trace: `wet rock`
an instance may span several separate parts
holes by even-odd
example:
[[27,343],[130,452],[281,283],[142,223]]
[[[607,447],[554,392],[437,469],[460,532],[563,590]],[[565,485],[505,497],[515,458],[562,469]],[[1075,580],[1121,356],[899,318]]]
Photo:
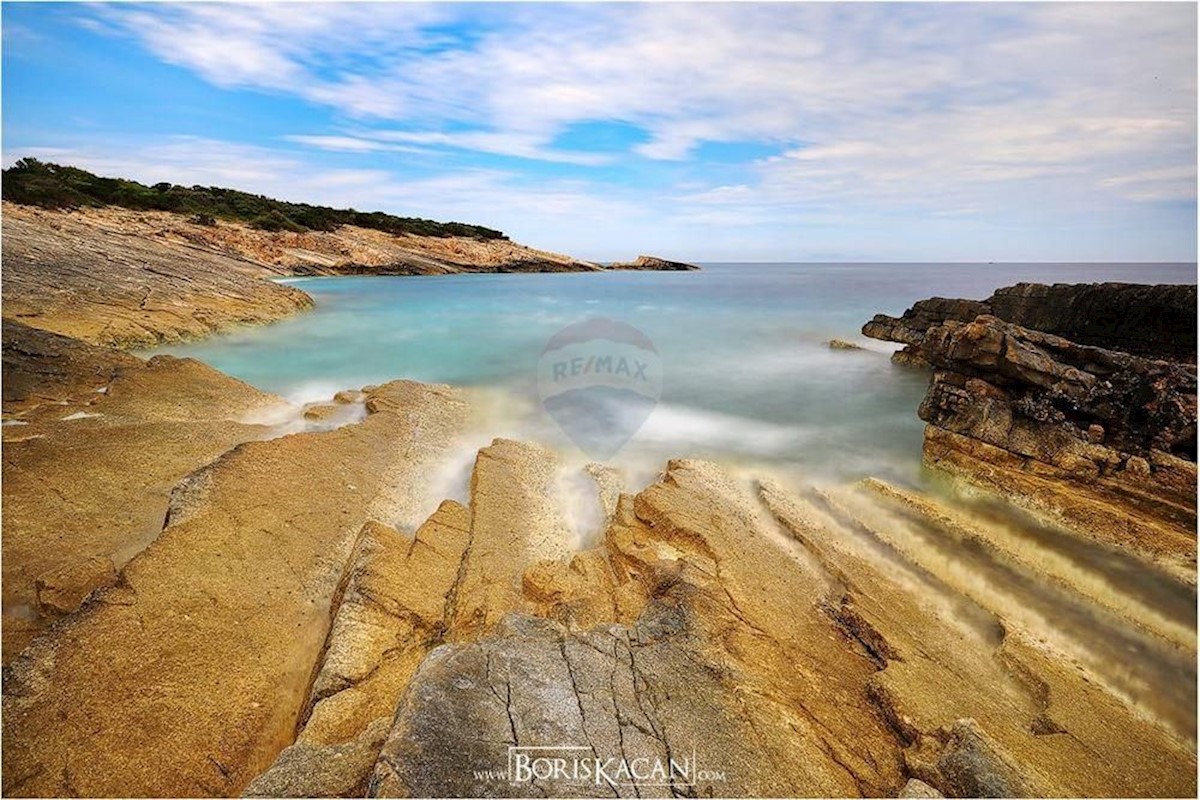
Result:
[[333,398],[334,402],[340,404],[350,404],[362,401],[365,397],[364,391],[355,390],[343,390],[336,393]]
[[929,363],[922,354],[919,347],[911,345],[907,345],[892,354],[891,358],[891,362],[900,366],[916,368],[929,368]]
[[397,381],[383,386],[367,400],[377,409],[362,422],[325,432],[299,434],[237,446],[212,467],[201,502],[122,568],[117,582],[35,641],[7,666],[4,699],[3,781],[6,795],[226,795],[238,792],[292,742],[331,622],[350,553],[365,520],[417,501],[422,477],[442,459],[466,415],[465,404],[448,388]]
[[827,342],[827,346],[833,350],[860,351],[865,349],[859,345],[839,339],[832,339]]
[[321,422],[329,420],[344,412],[343,406],[336,404],[315,404],[305,408],[303,415],[306,420]]
[[[1196,377],[1193,367],[1086,346],[984,315],[969,323],[949,322],[929,329],[920,348],[936,371],[917,414],[933,428],[956,436],[926,432],[925,461],[1006,491],[1046,504],[1050,510],[1081,520],[1089,516],[1084,506],[1101,498],[1112,522],[1084,524],[1098,537],[1119,541],[1146,552],[1171,552],[1185,560],[1194,556],[1192,546],[1178,547],[1178,536],[1195,524],[1194,473],[1196,417]],[[1190,476],[1184,480],[1156,480],[1148,462],[1157,452],[1179,464],[1177,474]],[[1013,470],[1039,475],[1034,484],[1055,478],[1068,482],[1057,491],[1025,494],[1029,476],[1011,474]],[[1129,537],[1130,527],[1145,527],[1142,518],[1152,526],[1170,529],[1164,535]],[[1075,500],[1056,501],[1073,491],[1081,496]]]

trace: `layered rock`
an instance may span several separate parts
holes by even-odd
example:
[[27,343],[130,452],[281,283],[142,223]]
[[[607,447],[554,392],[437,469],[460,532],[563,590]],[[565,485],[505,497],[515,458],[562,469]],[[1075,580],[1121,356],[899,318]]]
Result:
[[1078,343],[1150,357],[1185,362],[1196,362],[1196,287],[1192,285],[1151,285],[1116,283],[1088,284],[1044,284],[1022,283],[996,290],[990,298],[980,301],[935,297],[917,302],[899,317],[879,314],[862,327],[865,336],[907,345],[896,360],[906,363],[920,363],[918,348],[928,329],[948,321],[969,322],[981,315],[991,315],[1023,327],[1056,335]]
[[165,526],[154,541],[120,570],[116,584],[93,595],[85,606],[44,633],[7,666],[4,699],[5,738],[3,780],[6,795],[227,795],[237,793],[293,740],[346,578],[347,563],[365,520],[421,502],[422,476],[439,462],[465,417],[465,404],[448,388],[396,381],[367,393],[365,421],[325,432],[303,433],[239,445],[184,483]]
[[[566,468],[544,447],[498,438],[478,452],[465,501],[445,500],[432,512],[426,489],[465,424],[466,405],[454,389],[401,382],[340,394],[316,416],[362,403],[363,421],[283,436],[258,416],[278,401],[189,360],[137,358],[7,324],[5,362],[30,374],[5,401],[5,425],[5,578],[40,603],[49,622],[5,669],[3,777],[5,795],[512,796],[768,796],[1191,795],[1195,794],[1195,586],[1182,555],[1189,463],[1159,448],[1185,444],[1189,372],[1174,365],[1083,346],[986,318],[967,324],[945,323],[922,339],[941,375],[959,375],[976,411],[929,403],[933,432],[1005,454],[989,463],[1000,475],[1061,488],[1068,469],[1093,490],[1059,526],[977,501],[964,505],[884,483],[815,487],[692,460],[672,461],[649,486],[628,494],[617,471],[590,464],[602,531],[572,531],[559,490]],[[563,770],[520,772],[517,752],[591,764],[588,776]],[[1123,510],[1120,548],[1092,544],[1097,515]],[[1032,408],[1060,433],[1033,442],[1016,419]],[[157,525],[103,527],[127,507],[157,514]],[[72,580],[35,580],[55,553],[68,553]],[[35,528],[39,506],[51,509],[58,531]],[[1146,567],[1147,541],[1173,570]],[[1026,457],[966,435],[1028,446]],[[1144,457],[1152,485],[1131,481]],[[5,595],[5,637],[15,607]],[[1109,466],[1105,449],[1130,457]],[[412,532],[396,521],[425,518]],[[1165,433],[1146,436],[1145,417]],[[100,587],[82,599],[74,586]]]
[[273,273],[261,266],[216,250],[205,250],[185,243],[96,226],[83,215],[20,210],[6,203],[3,216],[4,318],[99,345],[130,348],[200,337],[237,325],[275,321],[312,306],[311,298],[300,290],[264,279]]
[[[906,344],[896,357],[934,368],[930,388],[917,413],[926,422],[924,462],[1064,520],[1090,537],[1136,552],[1195,582],[1196,366],[1178,361],[1195,353],[1195,286],[1082,285],[1019,285],[998,291],[984,303],[937,298],[917,303],[899,319],[879,315],[864,327],[864,334]],[[1077,341],[1048,331],[1068,331]],[[1015,324],[1022,319],[1039,328]]]
[[1049,511],[1072,518],[1094,536],[1176,566],[1186,574],[1195,569],[1195,495],[1196,377],[1193,367],[1089,347],[983,316],[970,323],[948,322],[929,330],[920,349],[936,370],[918,415],[931,425],[926,432],[925,462],[996,487]]
[[270,427],[251,420],[287,404],[193,360],[159,356],[147,361],[5,320],[2,334],[5,372],[3,475],[4,533],[3,596],[3,651],[5,663],[50,622],[77,609],[93,590],[115,583],[119,569],[161,533],[176,483],[241,442],[270,436]]
[[476,238],[400,235],[345,224],[332,231],[263,231],[238,222],[218,221],[211,225],[198,224],[186,215],[157,211],[134,211],[117,207],[87,208],[68,212],[43,210],[6,202],[3,206],[4,216],[31,226],[63,232],[83,229],[98,235],[111,234],[189,252],[218,255],[242,261],[242,267],[277,275],[337,275],[341,274],[420,275],[471,272],[535,272],[590,271],[601,269],[596,264],[502,239],[480,240]]
[[689,271],[700,270],[698,266],[682,262],[673,261],[646,255],[641,255],[631,262],[616,262],[609,265],[608,269],[621,270],[647,270],[670,271]]

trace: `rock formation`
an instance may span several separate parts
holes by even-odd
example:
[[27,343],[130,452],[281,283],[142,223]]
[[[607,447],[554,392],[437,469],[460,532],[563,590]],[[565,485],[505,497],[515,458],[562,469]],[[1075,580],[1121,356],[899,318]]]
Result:
[[[863,327],[864,334],[906,344],[905,357],[933,367],[930,389],[918,412],[926,423],[925,462],[1069,520],[1093,538],[1129,549],[1195,580],[1195,524],[1197,391],[1195,365],[1175,360],[1195,352],[1195,287],[1104,285],[1070,287],[1023,284],[998,291],[985,302],[936,299],[917,303],[899,319],[880,315]],[[1082,343],[998,316],[1001,312],[1105,346]],[[1125,307],[1123,316],[1104,316]]]
[[1195,323],[1197,302],[1196,285],[1150,285],[1115,283],[1091,284],[1043,284],[1022,283],[996,290],[989,299],[981,301],[935,297],[919,301],[897,318],[879,313],[863,327],[864,336],[907,345],[895,358],[900,363],[920,363],[918,348],[928,329],[947,321],[969,322],[981,315],[992,315],[1015,325],[1057,335],[1081,344],[1174,361],[1195,362],[1197,352]]
[[226,254],[160,238],[138,236],[89,224],[83,215],[34,211],[5,204],[3,216],[4,318],[92,343],[129,348],[199,337],[239,324],[271,322],[312,306],[311,298],[297,289],[264,279],[272,274],[260,266]]
[[[468,409],[456,390],[402,381],[342,394],[330,406],[363,403],[365,417],[325,431],[262,422],[280,401],[185,359],[141,359],[7,323],[4,364],[23,373],[5,407],[5,642],[3,783],[5,796],[106,795],[416,796],[421,795],[692,796],[1191,795],[1195,790],[1195,587],[1166,571],[1150,585],[1107,582],[1136,563],[1118,551],[1082,562],[1060,533],[1031,533],[882,481],[818,489],[692,460],[672,461],[651,485],[626,493],[612,470],[589,466],[607,520],[581,550],[553,490],[566,467],[545,448],[500,438],[478,452],[465,502],[426,498],[428,476],[448,458]],[[8,632],[37,603],[36,626]],[[67,564],[73,581],[42,578]],[[1138,675],[1125,668],[1129,651],[1140,654]],[[1121,369],[1162,369],[1139,358]],[[1180,390],[1168,369],[1163,392]],[[400,520],[427,518],[411,531]]]
[[346,224],[333,231],[265,231],[235,222],[219,221],[212,225],[197,224],[189,216],[159,211],[134,211],[116,207],[86,208],[75,211],[51,211],[4,202],[4,217],[62,232],[74,232],[79,225],[85,230],[118,234],[126,237],[243,259],[243,267],[280,275],[386,274],[399,275],[475,272],[518,272],[595,271],[599,265],[501,239],[481,240],[468,237],[448,237],[393,234]]
[[682,262],[678,262],[640,254],[633,262],[616,262],[609,265],[608,269],[621,270],[651,270],[674,271],[689,271],[700,270],[698,266]]

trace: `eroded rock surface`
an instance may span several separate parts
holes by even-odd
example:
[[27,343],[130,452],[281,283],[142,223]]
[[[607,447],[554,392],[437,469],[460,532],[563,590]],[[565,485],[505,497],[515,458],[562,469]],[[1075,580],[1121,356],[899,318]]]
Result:
[[107,233],[193,252],[220,254],[260,273],[311,275],[361,274],[390,275],[448,274],[466,272],[595,271],[599,266],[567,256],[533,248],[504,239],[482,240],[466,237],[443,237],[394,234],[345,224],[333,231],[266,231],[223,220],[211,225],[196,224],[189,216],[159,211],[135,211],[118,207],[88,208],[72,211],[52,211],[4,203],[4,216],[38,226],[75,230],[80,226],[97,234]]
[[115,585],[96,594],[84,608],[60,621],[10,662],[5,678],[4,788],[7,795],[225,795],[237,793],[292,741],[345,581],[346,565],[365,520],[403,507],[450,444],[465,415],[465,404],[448,388],[395,381],[368,393],[366,420],[334,430],[245,443],[227,452],[186,488],[187,497],[154,542],[123,567]]
[[[34,342],[12,352],[12,363],[47,362],[11,399],[5,433],[5,510],[30,531],[45,467],[116,488],[110,500],[91,493],[99,533],[80,530],[84,501],[61,505],[62,536],[46,552],[71,552],[61,567],[28,545],[11,565],[12,517],[5,519],[5,570],[49,563],[14,581],[51,621],[4,670],[5,795],[498,796],[1189,796],[1195,794],[1195,586],[1159,512],[1180,500],[1158,489],[1091,494],[1090,516],[1061,520],[1064,528],[883,483],[816,487],[692,460],[671,461],[653,483],[631,494],[617,470],[589,464],[602,529],[595,537],[572,530],[558,490],[565,468],[553,452],[502,438],[478,451],[465,502],[446,500],[431,511],[427,489],[468,415],[462,396],[450,388],[398,382],[345,394],[328,408],[362,409],[363,420],[284,436],[252,418],[277,400],[184,359],[140,360],[27,330]],[[1174,366],[1054,341],[984,318],[975,334],[956,322],[928,337],[993,388],[982,399],[1072,400],[1064,419],[1090,448],[1107,446],[1072,413],[1098,415],[1128,400],[1120,383],[1079,390],[1101,367],[1153,376],[1161,395],[1138,395],[1168,421],[1187,382]],[[1194,477],[1117,415],[1105,431],[1131,453],[1124,470],[1183,490]],[[119,563],[74,542],[127,542],[129,528],[102,528],[106,502],[155,509],[158,526]],[[249,437],[175,478],[184,465],[188,430],[213,448],[224,446],[205,426]],[[1104,512],[1131,519],[1145,517],[1102,546],[1081,538]],[[1062,487],[1049,463],[1003,473]],[[1176,569],[1148,570],[1140,560],[1152,540]],[[930,430],[1022,459],[999,446],[931,424]],[[95,450],[72,451],[69,437],[42,452],[35,443],[68,433]],[[110,434],[141,435],[139,462]],[[986,430],[1004,413],[999,406],[978,421]],[[425,518],[413,531],[395,521]],[[75,486],[50,483],[68,498]]]
[[141,236],[90,224],[84,215],[19,209],[6,202],[3,217],[4,317],[95,344],[130,348],[199,337],[240,324],[272,322],[313,306],[310,297],[296,288],[266,280],[272,273],[259,265],[221,251],[202,249],[162,237]]
[[878,314],[861,330],[865,336],[909,345],[902,351],[915,356],[914,346],[921,344],[927,330],[948,321],[969,322],[981,315],[991,315],[1020,326],[1066,338],[1080,344],[1156,358],[1194,363],[1196,359],[1196,317],[1197,297],[1195,285],[1152,285],[1117,283],[1087,284],[1046,284],[1022,283],[998,289],[984,301],[935,297],[917,302],[899,317]]
[[926,423],[924,463],[1063,519],[1086,535],[1141,554],[1194,583],[1197,401],[1195,357],[1195,286],[1142,286],[1129,284],[1061,285],[1022,284],[999,290],[983,303],[935,298],[917,303],[899,319],[879,315],[864,327],[865,335],[906,343],[896,359],[933,367],[930,388],[918,412]]
[[115,583],[117,571],[160,534],[176,483],[239,443],[271,435],[268,426],[249,422],[256,413],[283,405],[282,399],[264,393],[193,360],[161,356],[147,361],[5,320],[3,348],[5,365],[3,480],[4,528],[3,601],[3,651],[5,663],[51,621],[78,608],[93,590]]

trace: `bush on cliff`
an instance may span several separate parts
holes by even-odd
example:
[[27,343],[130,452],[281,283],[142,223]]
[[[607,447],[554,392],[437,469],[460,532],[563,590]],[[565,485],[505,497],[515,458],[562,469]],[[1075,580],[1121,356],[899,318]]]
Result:
[[382,212],[365,212],[281,201],[232,189],[198,186],[186,187],[165,182],[149,186],[130,180],[102,177],[78,168],[42,162],[33,158],[24,158],[3,171],[2,194],[6,201],[52,209],[67,209],[113,205],[134,210],[157,210],[193,215],[193,219],[218,219],[246,223],[265,231],[330,231],[347,224],[379,230],[396,235],[457,236],[486,240],[507,238],[502,232],[481,226],[455,222],[444,223],[426,219],[396,216]]

